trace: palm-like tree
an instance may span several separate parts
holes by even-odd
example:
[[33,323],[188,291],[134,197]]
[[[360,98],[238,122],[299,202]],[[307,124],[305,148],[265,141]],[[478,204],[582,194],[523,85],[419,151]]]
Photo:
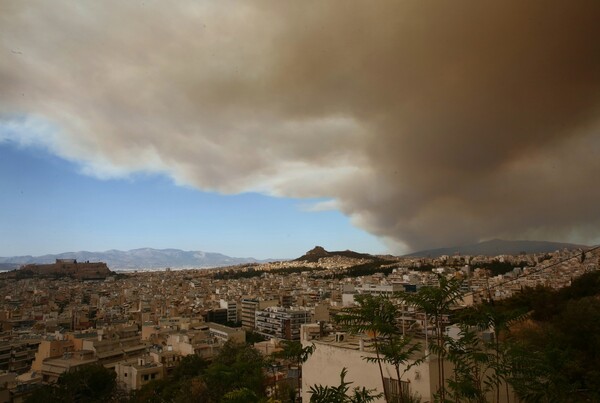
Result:
[[413,343],[411,338],[398,335],[392,335],[383,342],[379,344],[380,353],[380,357],[365,357],[368,362],[383,362],[393,366],[395,370],[399,387],[399,394],[398,399],[399,403],[404,403],[409,401],[409,396],[405,396],[403,388],[401,386],[403,377],[412,367],[420,365],[427,358],[424,356],[415,360],[411,359],[421,350],[421,343]]
[[497,387],[494,363],[494,353],[487,348],[473,329],[469,325],[462,324],[458,339],[446,338],[447,359],[453,364],[453,376],[449,377],[447,394],[454,402],[487,403],[487,395]]
[[340,374],[340,385],[336,386],[327,386],[317,385],[311,386],[310,391],[311,395],[310,402],[313,403],[368,403],[373,401],[381,396],[381,394],[375,394],[374,391],[369,389],[356,387],[353,389],[351,394],[348,394],[349,386],[353,382],[346,382],[345,377],[347,374],[347,369],[343,368]]
[[312,345],[303,347],[299,341],[284,341],[283,344],[283,350],[275,354],[276,357],[284,359],[292,362],[297,365],[298,371],[298,396],[301,392],[301,367],[308,359],[315,349],[315,345],[313,343]]
[[390,401],[385,385],[382,364],[382,358],[380,354],[380,344],[383,339],[388,339],[399,332],[396,322],[397,310],[389,298],[367,294],[360,294],[355,297],[356,306],[345,309],[335,317],[335,321],[345,327],[350,331],[356,333],[364,333],[372,336],[376,357],[375,361],[378,365],[382,383],[383,391],[386,401]]
[[[398,298],[422,311],[432,319],[435,328],[434,332],[435,344],[434,349],[437,356],[439,392],[442,401],[445,401],[445,382],[444,361],[446,354],[444,343],[444,317],[450,313],[451,308],[462,300],[461,281],[455,278],[447,279],[446,277],[438,275],[439,287],[423,287],[413,294],[409,293],[402,293],[397,295]],[[427,323],[425,325],[425,331],[428,332]]]
[[528,317],[528,313],[522,309],[511,310],[499,309],[494,305],[493,300],[489,303],[483,304],[476,309],[479,316],[478,326],[483,329],[492,329],[494,332],[494,339],[491,346],[494,352],[493,361],[496,402],[500,402],[500,385],[503,381],[507,389],[506,394],[508,399],[508,384],[507,379],[510,374],[510,369],[507,363],[507,357],[505,357],[505,349],[500,342],[501,333],[509,333],[510,327],[514,323],[522,321]]

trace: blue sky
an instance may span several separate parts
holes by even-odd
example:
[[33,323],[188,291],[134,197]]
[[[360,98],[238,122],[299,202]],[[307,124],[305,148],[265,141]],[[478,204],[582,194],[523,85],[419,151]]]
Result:
[[142,247],[169,248],[218,252],[237,257],[276,258],[295,258],[317,244],[329,250],[347,249],[375,253],[385,252],[385,246],[371,235],[352,226],[347,217],[336,211],[307,211],[306,207],[319,199],[311,200],[269,197],[255,193],[246,193],[238,195],[221,195],[174,184],[172,180],[162,175],[134,174],[125,179],[102,180],[82,174],[79,165],[54,156],[42,147],[17,145],[10,141],[0,142],[0,181],[2,192],[0,199],[0,256],[33,255],[83,250],[100,251],[111,249],[125,250]]

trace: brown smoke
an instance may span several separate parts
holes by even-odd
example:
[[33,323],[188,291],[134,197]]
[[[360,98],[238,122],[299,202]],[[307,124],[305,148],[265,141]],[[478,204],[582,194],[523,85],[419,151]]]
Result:
[[331,197],[361,227],[406,249],[453,245],[492,237],[561,239],[582,242],[600,241],[600,192],[595,180],[600,171],[600,23],[600,4],[596,1],[414,2],[265,2],[249,4],[218,3],[174,5],[158,2],[80,2],[6,2],[0,5],[0,111],[6,119],[23,114],[45,118],[60,129],[48,143],[59,155],[80,161],[87,171],[103,176],[138,170],[165,172],[181,183],[229,193],[251,190],[293,197]]

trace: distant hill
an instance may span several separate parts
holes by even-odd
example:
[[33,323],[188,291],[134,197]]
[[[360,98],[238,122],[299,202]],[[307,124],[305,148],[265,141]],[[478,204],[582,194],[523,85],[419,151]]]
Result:
[[322,246],[316,246],[316,247],[307,252],[302,256],[294,260],[298,261],[317,262],[320,258],[329,257],[333,257],[337,256],[356,259],[378,259],[373,255],[354,252],[349,250],[343,251],[326,251]]
[[588,246],[565,243],[542,241],[531,241],[521,240],[511,241],[496,239],[475,244],[460,246],[419,251],[406,255],[408,257],[438,257],[444,255],[453,255],[457,254],[466,255],[485,255],[489,256],[506,255],[517,255],[521,253],[548,253],[563,249],[570,249],[585,248]]
[[54,255],[30,256],[0,257],[0,267],[15,268],[21,265],[36,263],[41,264],[54,263],[56,259],[77,259],[78,261],[105,262],[111,270],[159,269],[169,268],[195,268],[228,266],[240,264],[266,262],[271,260],[259,260],[252,258],[241,258],[231,257],[218,253],[195,251],[186,251],[175,249],[162,249],[142,248],[127,251],[111,250],[103,252],[90,252],[86,251],[62,253]]
[[17,269],[20,267],[20,264],[10,263],[0,263],[0,271],[7,271]]
[[58,260],[54,263],[48,264],[30,264],[22,266],[17,273],[16,278],[58,278],[69,277],[81,280],[104,280],[113,273],[104,262],[96,262],[92,263],[84,262],[69,259],[67,260]]

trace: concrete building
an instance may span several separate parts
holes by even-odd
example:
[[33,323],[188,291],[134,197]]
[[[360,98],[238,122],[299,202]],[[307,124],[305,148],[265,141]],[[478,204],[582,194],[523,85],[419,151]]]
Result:
[[144,355],[148,346],[141,341],[141,336],[138,331],[136,326],[123,326],[115,329],[99,329],[97,338],[93,339],[84,339],[82,345],[82,349],[93,351],[102,365],[113,368],[117,361]]
[[[368,389],[376,389],[378,393],[383,391],[381,377],[376,363],[369,362],[363,358],[376,356],[369,342],[360,337],[341,332],[323,336],[318,324],[302,326],[302,343],[306,346],[313,344],[316,346],[315,351],[304,364],[302,370],[302,385],[303,401],[310,401],[309,388],[314,385],[333,386],[339,385],[342,368],[347,368],[348,373],[346,381],[354,382],[352,387],[357,386],[364,387]],[[398,382],[395,375],[395,369],[392,365],[383,364],[383,368],[388,390],[396,390],[400,388],[413,394],[418,394],[424,402],[432,401],[432,391],[436,390],[434,382],[438,379],[434,360],[411,368],[403,378],[403,382]],[[383,397],[375,401],[380,403],[385,401]]]
[[275,307],[269,307],[263,310],[256,311],[255,316],[255,326],[257,333],[269,338],[277,338],[289,340],[300,340],[300,328],[302,324],[310,323],[311,315],[310,310],[304,309],[298,309]]
[[355,291],[360,294],[367,294],[388,296],[390,297],[397,293],[405,291],[405,290],[402,284],[363,284],[355,288]]
[[313,310],[312,318],[311,322],[313,323],[318,322],[330,322],[330,306],[327,304],[316,304]]
[[174,352],[172,346],[154,346],[149,349],[149,354],[152,359],[156,362],[162,364],[165,375],[167,375],[174,370],[181,360],[182,356]]
[[35,357],[40,341],[39,339],[32,339],[30,340],[16,340],[8,342],[0,342],[0,370],[2,370],[21,374],[28,371]]
[[277,306],[279,302],[277,299],[267,300],[262,300],[251,298],[245,298],[241,300],[242,310],[242,317],[241,319],[242,323],[242,327],[253,330],[255,327],[255,315],[256,311],[262,310],[268,307],[273,307]]
[[150,355],[120,362],[115,366],[115,371],[117,375],[117,380],[118,384],[125,388],[128,392],[132,390],[138,390],[150,381],[163,379],[164,373],[163,364],[159,362],[155,362]]
[[[367,357],[376,358],[375,350],[369,338],[359,335],[353,335],[343,332],[324,333],[317,323],[302,326],[302,341],[303,346],[315,345],[315,351],[302,366],[302,385],[303,401],[310,401],[310,387],[314,385],[333,386],[339,385],[342,368],[347,368],[346,382],[353,382],[352,387],[358,386],[383,392],[383,386],[377,363],[366,361]],[[399,394],[399,390],[420,397],[422,402],[431,402],[438,388],[438,369],[436,356],[432,355],[428,359],[418,365],[413,366],[403,375],[401,380],[397,379],[395,367],[382,362],[385,386],[392,401]],[[500,403],[509,401],[505,387],[500,387]],[[452,373],[452,365],[447,361],[443,367],[447,375]],[[421,352],[414,359],[422,358],[425,352]],[[382,397],[375,402],[383,402],[386,400]],[[491,402],[495,396],[489,396]]]
[[238,322],[239,318],[238,317],[238,303],[235,301],[230,301],[222,299],[220,299],[220,308],[228,309],[227,310],[227,321],[233,323],[234,323]]
[[185,356],[195,354],[202,358],[210,360],[211,359],[218,354],[223,343],[216,337],[211,335],[208,327],[206,326],[200,330],[189,331],[170,334],[167,340],[167,348],[171,347],[172,351],[182,356]]
[[60,357],[67,353],[71,353],[74,352],[74,344],[72,340],[42,340],[39,345],[36,353],[35,354],[35,358],[31,366],[31,371],[41,371],[44,359]]
[[50,358],[43,361],[41,372],[44,383],[55,383],[62,373],[68,372],[78,367],[99,362],[93,351],[85,350],[80,351],[76,351],[72,353],[65,353],[62,357],[56,358]]
[[217,308],[215,309],[211,309],[206,312],[203,316],[205,322],[210,322],[217,323],[225,325],[227,321],[228,315],[228,310],[225,308]]
[[223,343],[226,343],[228,341],[232,341],[236,343],[245,343],[246,339],[246,333],[243,329],[239,328],[234,328],[215,323],[207,323],[208,331],[210,336],[215,338],[219,340]]

